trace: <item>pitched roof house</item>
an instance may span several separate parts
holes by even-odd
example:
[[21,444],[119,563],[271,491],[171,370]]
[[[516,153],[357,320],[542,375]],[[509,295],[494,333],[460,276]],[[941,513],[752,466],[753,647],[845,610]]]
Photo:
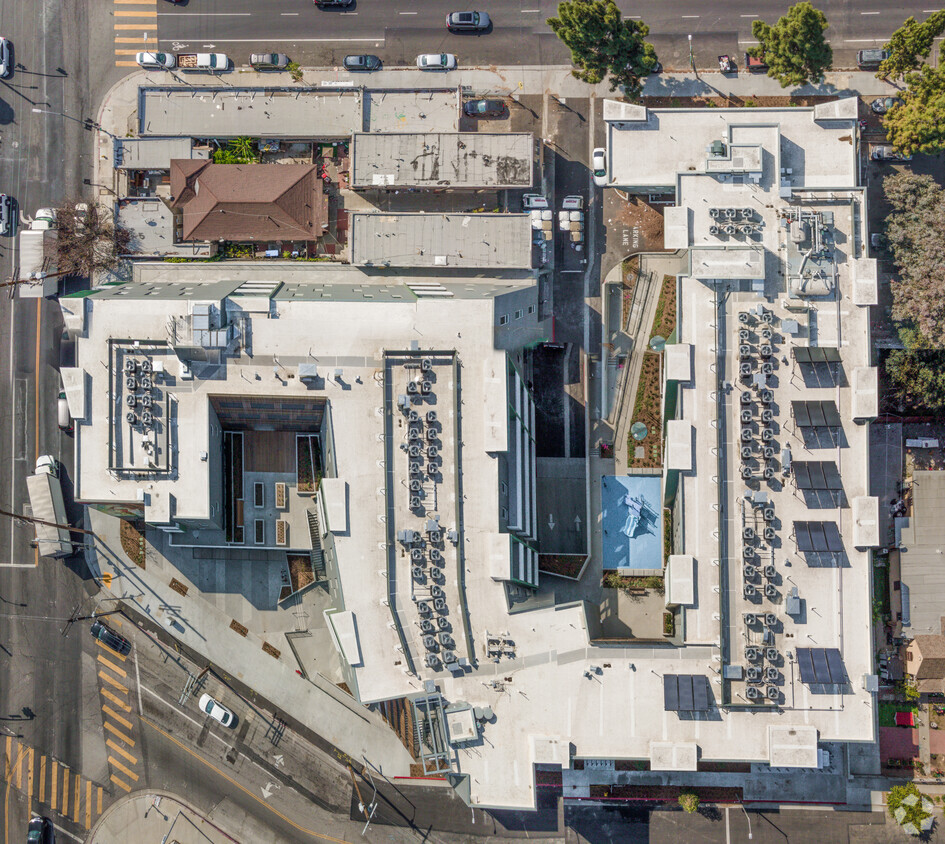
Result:
[[182,241],[210,241],[223,239],[233,241],[310,241],[319,238],[327,221],[327,203],[315,165],[247,164],[215,164],[208,161],[175,159],[170,164],[171,207],[182,212]]
[[924,693],[942,693],[945,676],[945,635],[918,635],[910,642],[905,651],[904,667],[907,674],[914,679],[917,690]]

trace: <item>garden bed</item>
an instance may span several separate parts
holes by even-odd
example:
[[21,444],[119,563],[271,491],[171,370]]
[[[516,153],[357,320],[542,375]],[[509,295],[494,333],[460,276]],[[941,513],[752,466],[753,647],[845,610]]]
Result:
[[674,276],[664,275],[650,337],[660,336],[668,340],[676,330],[676,289],[677,281]]
[[297,461],[297,492],[302,493],[314,494],[319,487],[322,475],[318,437],[309,435],[298,435],[296,439]]
[[310,555],[303,555],[289,554],[287,558],[289,573],[289,583],[281,588],[279,599],[280,602],[306,588],[315,582],[315,576]]
[[651,589],[663,595],[665,586],[664,577],[655,575],[647,576],[635,576],[621,575],[615,570],[605,570],[603,574],[602,585],[605,588],[620,590],[629,595],[635,592],[645,592]]
[[144,535],[136,524],[126,519],[122,519],[120,525],[120,540],[122,548],[129,559],[139,567],[146,568],[146,545]]
[[[662,432],[661,405],[660,362],[659,353],[646,351],[644,354],[632,416],[632,422],[642,422],[647,428],[647,436],[639,442],[628,432],[628,466],[632,468],[659,468],[661,464]],[[638,448],[643,448],[642,456],[636,457]]]
[[539,571],[549,574],[575,579],[579,577],[586,560],[586,555],[548,554],[539,554]]
[[[694,791],[690,787],[629,785],[590,785],[590,797],[600,799],[627,799],[636,801],[666,803],[677,803],[681,793]],[[720,803],[733,804],[742,802],[743,792],[741,788],[709,787],[694,789],[701,803]]]
[[642,103],[648,108],[724,108],[747,107],[774,108],[797,107],[808,107],[839,99],[838,95],[784,96],[748,96],[726,95],[727,96],[670,97],[642,96]]

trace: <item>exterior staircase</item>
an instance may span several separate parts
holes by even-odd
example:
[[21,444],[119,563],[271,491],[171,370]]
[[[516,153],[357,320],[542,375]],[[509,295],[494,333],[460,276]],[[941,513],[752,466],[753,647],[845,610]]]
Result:
[[321,533],[318,519],[317,510],[311,508],[307,513],[309,527],[312,546],[311,556],[313,571],[315,576],[316,582],[327,580],[327,574],[321,540]]

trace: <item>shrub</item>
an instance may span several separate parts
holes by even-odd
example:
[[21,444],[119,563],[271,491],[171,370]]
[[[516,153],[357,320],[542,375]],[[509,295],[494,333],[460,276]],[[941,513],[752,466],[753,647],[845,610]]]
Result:
[[300,82],[303,77],[303,73],[298,63],[294,61],[290,61],[287,65],[286,68],[294,82]]
[[681,792],[678,798],[679,805],[683,808],[686,813],[695,813],[699,810],[700,801],[698,796],[693,790],[686,790]]

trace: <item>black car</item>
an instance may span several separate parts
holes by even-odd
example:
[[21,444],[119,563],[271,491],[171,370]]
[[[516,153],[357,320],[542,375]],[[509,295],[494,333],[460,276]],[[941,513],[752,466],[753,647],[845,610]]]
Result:
[[316,6],[320,8],[334,8],[341,7],[341,8],[350,6],[353,2],[353,0],[314,0]]
[[55,836],[53,826],[51,822],[47,817],[35,816],[29,821],[28,828],[27,844],[54,844],[55,840]]
[[466,115],[472,117],[502,117],[506,112],[506,106],[504,102],[500,100],[478,99],[480,100],[471,100],[464,103],[463,110]]
[[453,12],[447,15],[446,22],[447,28],[451,31],[481,31],[489,29],[491,25],[491,21],[489,16],[486,12],[470,11],[464,12]]
[[127,655],[131,649],[131,645],[129,641],[106,626],[100,621],[96,619],[91,626],[90,631],[94,638],[121,655]]
[[380,69],[381,65],[381,60],[376,55],[349,55],[344,57],[343,65],[346,70],[353,71],[372,71]]

